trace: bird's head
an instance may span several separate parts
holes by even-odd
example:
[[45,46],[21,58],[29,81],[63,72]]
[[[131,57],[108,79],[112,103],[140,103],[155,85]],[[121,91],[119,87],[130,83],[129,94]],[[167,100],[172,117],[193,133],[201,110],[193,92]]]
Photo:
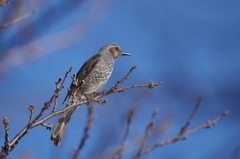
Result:
[[115,60],[121,56],[130,56],[132,55],[123,51],[122,50],[119,45],[118,45],[114,43],[109,43],[107,44],[101,48],[100,52],[102,53],[106,53],[112,55],[113,59]]

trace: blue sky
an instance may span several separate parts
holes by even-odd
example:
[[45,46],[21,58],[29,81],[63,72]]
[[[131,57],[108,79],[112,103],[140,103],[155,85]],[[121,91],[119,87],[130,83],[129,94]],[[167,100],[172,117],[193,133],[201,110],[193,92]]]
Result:
[[[161,82],[165,83],[151,90],[145,89],[136,89],[128,90],[121,94],[114,94],[103,98],[109,100],[106,105],[96,105],[95,112],[96,119],[90,133],[90,137],[81,154],[81,158],[105,158],[111,150],[118,146],[123,136],[126,125],[126,115],[131,106],[137,103],[138,107],[128,139],[125,158],[131,157],[137,149],[136,140],[142,138],[147,124],[155,108],[161,109],[156,119],[156,123],[167,124],[163,134],[156,135],[154,139],[149,140],[146,146],[175,135],[186,121],[198,99],[199,95],[203,95],[203,100],[191,127],[192,128],[213,119],[226,110],[230,110],[230,115],[221,119],[217,125],[210,129],[204,129],[188,136],[187,140],[177,142],[157,149],[141,158],[169,158],[192,159],[231,158],[239,147],[240,141],[236,140],[240,130],[239,124],[240,116],[240,97],[240,44],[240,2],[236,0],[228,1],[221,0],[203,1],[145,1],[115,1],[105,0],[100,2],[96,0],[87,1],[61,1],[26,1],[20,4],[11,0],[5,7],[0,8],[0,15],[4,15],[0,20],[1,25],[37,7],[39,11],[32,16],[3,30],[0,39],[0,117],[7,116],[10,121],[10,132],[11,138],[25,126],[29,118],[29,111],[26,107],[30,104],[36,105],[36,111],[40,110],[44,102],[50,98],[54,89],[54,81],[63,75],[73,65],[75,74],[81,66],[88,58],[97,53],[100,48],[107,43],[112,42],[118,43],[124,51],[134,55],[130,57],[122,57],[116,61],[114,71],[109,81],[102,90],[108,89],[126,74],[132,66],[137,65],[137,69],[123,85],[142,84],[153,82]],[[42,127],[35,128],[28,133],[9,156],[9,158],[19,158],[23,156],[31,158],[69,158],[80,141],[86,120],[87,107],[83,106],[74,113],[62,144],[56,148],[50,140],[51,132]],[[3,124],[0,129],[0,143],[4,143]],[[65,98],[66,88],[60,96],[59,103]],[[57,116],[46,123],[57,123]],[[70,85],[71,79],[66,80],[66,86]],[[18,10],[13,9],[20,6]]]

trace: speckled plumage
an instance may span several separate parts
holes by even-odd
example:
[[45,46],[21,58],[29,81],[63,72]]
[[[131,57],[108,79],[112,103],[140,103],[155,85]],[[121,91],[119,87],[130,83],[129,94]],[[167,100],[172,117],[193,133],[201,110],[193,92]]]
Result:
[[[98,53],[90,58],[89,60],[84,63],[77,74],[77,78],[79,82],[83,80],[84,81],[84,85],[77,91],[75,96],[73,96],[71,92],[68,92],[68,93],[64,101],[68,99],[67,107],[68,106],[76,103],[86,99],[85,98],[84,94],[88,95],[94,92],[96,92],[102,88],[108,80],[113,70],[114,63],[116,59],[123,55],[132,55],[122,51],[120,47],[116,44],[112,43],[109,43],[102,47]],[[61,142],[67,126],[72,114],[79,107],[76,107],[64,112],[59,119],[57,124],[52,134],[51,139],[54,143],[56,146]],[[74,90],[76,86],[72,83],[70,87],[70,90]]]

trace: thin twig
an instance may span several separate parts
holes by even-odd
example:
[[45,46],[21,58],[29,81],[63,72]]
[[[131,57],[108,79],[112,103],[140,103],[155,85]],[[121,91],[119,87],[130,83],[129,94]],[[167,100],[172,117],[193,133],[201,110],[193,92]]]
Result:
[[141,153],[141,152],[143,149],[146,143],[147,139],[149,135],[149,132],[153,129],[154,121],[155,118],[159,111],[159,109],[155,109],[155,110],[152,115],[151,118],[150,122],[147,124],[145,135],[143,140],[141,144],[140,150],[139,150],[138,154]]
[[[56,87],[56,91],[54,92],[59,91],[57,92],[58,94],[54,99],[53,97],[54,103],[54,104],[53,108],[52,113],[56,111],[57,103],[57,98],[55,98],[59,96],[61,91],[64,87],[64,85],[63,85],[65,82],[70,73],[71,71],[72,73],[73,67],[72,65],[69,70],[66,72],[64,77],[62,81],[62,79],[63,78],[59,78],[57,82],[55,82]],[[63,82],[61,84],[59,88],[59,85],[61,81]]]
[[[102,92],[98,94],[95,98],[99,98],[100,97],[105,96],[112,93],[118,92],[120,92],[118,93],[123,92],[123,90],[133,88],[140,88],[144,87],[148,88],[152,87],[151,88],[159,85],[163,83],[163,82],[152,83],[152,82],[149,84],[137,85],[133,85],[124,87],[114,88],[112,87],[109,91],[105,92]],[[105,95],[100,94],[102,93]]]
[[50,124],[41,123],[42,126],[46,127],[47,130],[50,130],[54,128],[54,125]]
[[92,103],[90,103],[88,109],[88,113],[87,118],[88,118],[85,129],[84,128],[84,133],[80,143],[78,149],[76,149],[74,154],[73,159],[77,159],[80,153],[80,152],[85,144],[87,139],[89,136],[89,130],[91,129],[94,118],[92,115],[93,113],[94,108],[94,104]]
[[117,83],[111,88],[116,88],[122,83],[130,77],[128,77],[137,67],[138,66],[133,66],[127,74],[122,80],[118,80]]
[[[63,78],[59,78],[57,82],[55,82],[56,87],[56,91],[55,89],[54,93],[50,99],[50,100],[44,103],[44,107],[42,108],[40,113],[38,115],[33,121],[34,124],[41,116],[42,116],[44,111],[49,108],[50,108],[54,100],[58,98],[60,94],[60,93],[64,87],[64,85],[62,85],[66,82],[65,81],[69,74],[73,69],[73,67],[69,67],[71,68],[65,73],[65,76],[63,80],[61,79]],[[54,108],[53,106],[53,112],[55,108],[56,110],[56,104]]]
[[128,116],[127,124],[127,128],[124,136],[122,142],[121,146],[114,155],[113,158],[113,159],[118,156],[118,159],[121,159],[123,155],[124,150],[127,138],[130,131],[131,126],[131,122],[134,114],[133,110],[130,110]]
[[[55,86],[56,88],[54,96],[55,94],[55,98],[53,98],[53,102],[54,104],[52,112],[56,111],[56,108],[58,104],[57,102],[57,98],[60,94],[61,93],[56,90],[60,90],[58,89],[62,86],[59,87],[59,83],[60,84],[62,80],[61,76],[58,80],[58,81],[55,82]],[[67,71],[66,75],[68,73]]]
[[7,27],[16,23],[25,19],[34,14],[38,11],[38,8],[36,8],[31,11],[25,14],[20,17],[15,19],[12,21],[2,25],[1,27],[0,25],[0,33],[2,31]]
[[7,117],[5,117],[2,119],[3,125],[4,123],[5,133],[5,139],[4,146],[2,146],[2,150],[3,149],[0,153],[0,159],[2,159],[6,158],[6,157],[10,152],[11,150],[10,145],[9,134],[8,130],[9,132],[9,121]]
[[9,135],[9,131],[8,133],[9,129],[9,121],[7,117],[4,117],[2,121],[4,125],[5,131],[5,144],[3,145],[5,145],[8,150],[9,148],[9,142],[10,144]]
[[74,73],[72,77],[71,75],[71,77],[73,81],[72,82],[75,87],[79,86],[78,85],[78,79],[76,74]]
[[34,105],[30,105],[28,108],[30,111],[30,117],[28,125],[29,124],[33,121],[32,120],[34,114],[35,106]]
[[187,131],[186,133],[188,134],[193,133],[199,130],[199,129],[206,128],[210,128],[216,124],[217,124],[218,121],[223,117],[227,115],[229,115],[229,111],[227,110],[224,112],[216,118],[214,120],[210,121],[209,121],[205,124],[203,124],[192,129]]
[[191,114],[186,123],[182,128],[180,133],[182,133],[187,130],[193,119],[199,107],[202,100],[202,96],[201,95],[198,99],[197,103],[194,108]]

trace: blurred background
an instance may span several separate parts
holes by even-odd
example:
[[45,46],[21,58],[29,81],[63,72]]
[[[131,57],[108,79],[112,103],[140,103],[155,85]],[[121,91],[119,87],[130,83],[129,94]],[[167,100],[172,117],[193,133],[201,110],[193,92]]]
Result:
[[[8,117],[10,121],[10,136],[11,140],[28,122],[30,113],[27,107],[31,104],[36,105],[35,115],[39,112],[45,101],[49,100],[55,88],[54,82],[66,72],[73,65],[75,74],[85,61],[97,52],[105,44],[111,42],[119,44],[125,52],[134,54],[130,57],[121,57],[115,64],[114,71],[109,81],[102,90],[107,90],[119,80],[125,76],[132,66],[137,65],[138,67],[122,85],[145,84],[152,82],[164,82],[154,89],[138,88],[127,90],[122,93],[112,94],[103,98],[108,100],[108,104],[102,105],[96,104],[94,114],[96,118],[90,131],[90,136],[80,155],[81,158],[111,158],[119,146],[126,130],[127,116],[129,110],[134,109],[135,113],[123,158],[130,158],[138,152],[140,143],[144,135],[146,126],[156,108],[160,110],[156,118],[154,127],[146,144],[145,148],[157,142],[171,137],[178,133],[193,109],[199,96],[204,96],[201,105],[190,127],[193,128],[215,118],[226,110],[230,110],[230,115],[223,118],[213,127],[209,129],[203,129],[188,136],[186,140],[181,141],[161,147],[141,157],[143,159],[155,159],[159,158],[176,159],[210,159],[214,158],[223,159],[240,159],[240,142],[239,138],[240,128],[240,18],[240,1],[235,0],[229,1],[221,0],[203,1],[175,0],[171,1],[161,0],[144,1],[88,0],[72,0],[68,1],[60,0],[39,0],[35,1],[29,0],[22,1],[12,0],[5,6],[0,8],[0,25],[3,25],[27,14],[31,16],[5,28],[0,33],[0,118]],[[81,106],[73,116],[61,145],[56,148],[50,140],[51,132],[44,127],[39,126],[31,130],[20,142],[8,158],[30,159],[55,158],[63,159],[72,157],[75,149],[80,142],[86,122],[87,106]],[[4,145],[4,126],[0,123],[0,144]],[[65,105],[60,104],[66,95],[67,89],[63,90],[60,97],[58,109],[62,109]],[[56,124],[59,117],[55,117],[45,123]],[[65,84],[67,88],[71,82],[69,77]]]

